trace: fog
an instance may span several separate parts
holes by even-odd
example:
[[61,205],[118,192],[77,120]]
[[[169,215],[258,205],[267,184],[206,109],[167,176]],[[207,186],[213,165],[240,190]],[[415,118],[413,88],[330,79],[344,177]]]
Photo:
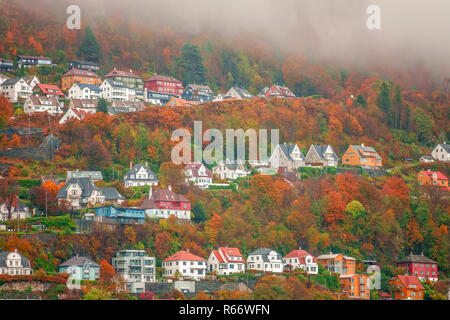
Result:
[[[84,15],[92,22],[98,21],[107,16],[119,14],[124,18],[148,25],[166,25],[177,31],[189,32],[194,35],[207,32],[233,39],[242,35],[250,34],[264,41],[268,46],[278,48],[287,54],[306,53],[316,61],[361,65],[382,58],[394,65],[409,66],[420,64],[440,76],[450,76],[450,0],[247,0],[127,0],[75,0],[71,1],[41,0],[29,0],[35,2],[43,1],[60,5],[79,4]],[[365,24],[369,16],[366,12],[368,5],[378,5],[381,10],[381,30],[369,30]]]

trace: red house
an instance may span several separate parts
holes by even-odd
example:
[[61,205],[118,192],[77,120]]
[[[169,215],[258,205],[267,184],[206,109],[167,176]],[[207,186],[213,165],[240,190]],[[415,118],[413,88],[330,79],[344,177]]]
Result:
[[169,94],[174,95],[178,97],[182,95],[184,91],[183,87],[182,82],[170,76],[156,75],[155,75],[148,79],[144,81],[144,86],[147,90],[155,92]]
[[167,189],[159,189],[154,191],[150,187],[149,198],[144,200],[140,208],[145,210],[148,217],[152,218],[161,219],[166,219],[173,215],[178,219],[189,220],[191,219],[191,202],[182,195],[175,194],[172,190],[171,186]]
[[59,87],[55,85],[51,85],[38,83],[33,89],[33,94],[41,96],[50,97],[54,96],[55,97],[60,98],[64,98],[64,94],[63,93]]
[[408,274],[416,277],[423,281],[427,278],[431,281],[435,282],[438,281],[438,266],[437,262],[432,260],[429,258],[422,255],[415,255],[411,254],[397,261],[396,264],[397,267],[402,267],[406,269]]

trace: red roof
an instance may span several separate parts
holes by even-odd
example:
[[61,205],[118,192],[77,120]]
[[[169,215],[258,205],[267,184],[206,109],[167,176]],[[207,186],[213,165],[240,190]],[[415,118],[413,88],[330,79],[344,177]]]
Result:
[[305,250],[294,250],[292,251],[284,257],[282,258],[298,258],[300,263],[305,263],[305,256],[309,255],[310,256],[313,258],[313,262],[316,263],[316,258]]
[[95,77],[100,78],[98,75],[93,72],[85,70],[81,70],[76,68],[74,68],[70,70],[70,71],[63,75],[63,77],[70,76],[80,76]]
[[[244,263],[245,261],[243,257],[238,248],[221,247],[214,253],[217,257],[218,254],[220,257],[220,252],[227,262],[240,263]],[[242,259],[243,260],[239,261],[232,260],[228,257],[241,257]],[[223,260],[222,258],[218,258],[219,262],[223,262]]]
[[156,204],[159,202],[183,202],[190,203],[190,201],[184,197],[185,196],[175,194],[173,191],[166,189],[158,189],[154,191],[153,191],[151,199],[145,199],[142,204],[141,203],[140,209],[152,209],[161,208]]
[[169,76],[157,75],[155,75],[145,80],[145,82],[160,81],[173,82],[177,83],[181,83],[182,82],[173,77]]
[[409,288],[410,285],[415,285],[417,289],[425,290],[424,289],[422,285],[419,281],[417,277],[413,276],[405,275],[398,275],[398,278],[406,288]]
[[[61,91],[59,87],[55,85],[51,85],[38,83],[36,86],[37,87],[41,90],[43,95],[49,95],[64,96],[63,92]],[[55,92],[51,92],[53,91],[57,91]],[[51,89],[52,91],[50,91]]]
[[71,110],[81,119],[83,119],[86,115],[90,114],[89,113],[83,110],[79,110],[79,109],[72,108]]
[[182,250],[171,256],[162,261],[164,262],[173,261],[206,261],[206,260],[200,257],[189,252],[185,251]]
[[427,176],[432,179],[434,179],[433,175],[435,174],[438,180],[448,180],[448,179],[445,175],[440,172],[430,171],[423,170],[423,171],[419,172]]
[[125,71],[118,70],[114,69],[114,70],[104,76],[104,78],[114,77],[118,76],[123,77],[135,78],[139,78],[142,79],[142,77],[135,73],[131,69],[129,72]]

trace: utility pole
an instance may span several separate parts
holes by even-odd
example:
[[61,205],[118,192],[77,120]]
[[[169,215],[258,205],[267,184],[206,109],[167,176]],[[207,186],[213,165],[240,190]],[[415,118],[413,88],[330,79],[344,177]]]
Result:
[[48,217],[48,201],[47,190],[46,193],[46,220]]

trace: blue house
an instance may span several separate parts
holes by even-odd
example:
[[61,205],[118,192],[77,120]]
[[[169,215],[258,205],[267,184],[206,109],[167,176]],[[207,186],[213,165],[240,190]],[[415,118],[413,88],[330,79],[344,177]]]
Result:
[[77,256],[73,257],[59,266],[59,273],[66,273],[72,275],[72,279],[80,280],[98,280],[100,277],[100,265],[99,265],[90,259],[85,257],[81,257]]
[[203,85],[189,84],[185,89],[182,95],[182,98],[189,101],[205,102],[212,101],[214,98],[214,93],[210,88],[209,86]]
[[105,206],[94,208],[92,208],[96,211],[95,216],[96,214],[95,220],[99,222],[107,223],[130,224],[144,224],[146,216],[145,209],[120,207],[109,205],[110,206]]

